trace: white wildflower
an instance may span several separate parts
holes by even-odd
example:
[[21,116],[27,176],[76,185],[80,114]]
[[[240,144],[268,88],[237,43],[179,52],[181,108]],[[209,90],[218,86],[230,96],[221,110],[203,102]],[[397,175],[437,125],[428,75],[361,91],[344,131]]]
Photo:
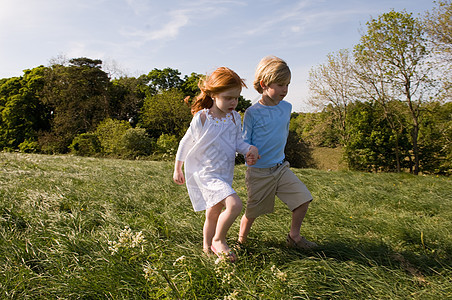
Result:
[[147,263],[143,266],[144,276],[146,280],[149,280],[152,276],[155,271],[151,264],[149,262],[145,262]]
[[272,265],[271,270],[271,271],[275,277],[281,281],[286,281],[287,277],[287,274],[278,269],[275,265]]
[[144,245],[146,241],[141,231],[134,234],[128,225],[120,232],[119,236],[118,241],[108,241],[109,246],[109,250],[110,250],[112,255],[116,254],[121,249],[129,249],[137,248],[141,246],[141,252],[145,251],[144,250]]
[[184,262],[186,258],[185,255],[182,255],[182,256],[178,258],[174,261],[173,266],[174,266],[179,262],[183,263]]

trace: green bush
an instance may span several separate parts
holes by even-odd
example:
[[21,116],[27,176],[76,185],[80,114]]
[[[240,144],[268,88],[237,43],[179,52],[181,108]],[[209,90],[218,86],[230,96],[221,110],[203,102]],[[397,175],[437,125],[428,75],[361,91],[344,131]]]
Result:
[[108,118],[99,124],[97,128],[95,133],[99,140],[104,154],[109,155],[120,155],[123,151],[123,137],[127,130],[132,128],[129,122],[125,121],[117,120]]
[[299,137],[295,131],[290,131],[288,136],[287,143],[285,149],[286,160],[288,160],[291,166],[297,168],[316,168],[315,162],[312,156],[312,148]]
[[102,149],[101,144],[96,134],[88,133],[84,133],[76,136],[69,147],[69,148],[73,154],[81,156],[94,156],[100,153]]
[[18,146],[21,153],[34,153],[38,151],[39,149],[38,143],[35,141],[27,139]]
[[151,153],[153,146],[153,141],[146,132],[145,128],[130,128],[122,135],[121,140],[122,150],[122,154],[127,157],[132,157],[148,155]]
[[175,135],[163,134],[161,134],[156,143],[156,147],[157,153],[162,154],[163,159],[170,159],[174,157],[177,151],[179,141],[176,137]]

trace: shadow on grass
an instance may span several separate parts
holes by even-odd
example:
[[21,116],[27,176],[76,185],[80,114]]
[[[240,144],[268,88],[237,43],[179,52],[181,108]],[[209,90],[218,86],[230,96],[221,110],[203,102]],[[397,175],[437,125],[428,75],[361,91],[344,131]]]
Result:
[[258,244],[251,242],[245,246],[241,246],[239,253],[247,261],[253,261],[255,267],[269,261],[280,266],[289,264],[293,262],[309,258],[330,259],[341,262],[346,262],[351,261],[366,267],[381,267],[394,270],[403,270],[408,274],[414,277],[420,282],[424,282],[424,276],[430,276],[438,273],[446,269],[451,269],[451,262],[449,256],[444,259],[427,253],[423,254],[419,254],[411,252],[397,252],[387,245],[381,242],[370,240],[363,240],[358,243],[355,241],[337,240],[322,244],[314,250],[300,250],[286,247],[285,242],[277,241],[263,241]]
[[450,266],[450,257],[443,258],[427,253],[416,253],[409,251],[400,252],[396,251],[386,244],[379,241],[369,240],[362,240],[358,243],[351,241],[332,241],[324,244],[315,251],[319,257],[332,258],[339,261],[352,261],[359,264],[371,267],[378,266],[393,269],[402,269],[411,275],[418,277],[425,275],[430,275]]

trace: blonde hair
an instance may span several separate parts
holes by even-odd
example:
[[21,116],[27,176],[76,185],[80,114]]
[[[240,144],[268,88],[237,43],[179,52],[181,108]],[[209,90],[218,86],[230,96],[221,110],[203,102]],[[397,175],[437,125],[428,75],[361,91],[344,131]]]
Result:
[[265,56],[259,63],[256,69],[255,75],[255,79],[253,84],[255,89],[262,95],[263,91],[261,84],[261,80],[267,86],[273,83],[282,84],[289,84],[291,77],[291,73],[289,68],[286,62],[280,58],[273,56]]
[[200,79],[198,86],[200,88],[201,92],[196,98],[194,102],[191,106],[191,111],[193,115],[200,110],[207,108],[211,108],[213,104],[212,96],[233,88],[239,88],[246,87],[243,79],[239,77],[239,75],[232,70],[226,67],[220,67],[210,74],[210,75]]

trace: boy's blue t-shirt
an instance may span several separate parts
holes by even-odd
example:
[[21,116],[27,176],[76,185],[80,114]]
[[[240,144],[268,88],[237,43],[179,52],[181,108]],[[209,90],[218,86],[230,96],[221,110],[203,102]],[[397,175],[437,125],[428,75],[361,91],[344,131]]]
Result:
[[242,132],[244,140],[248,143],[257,147],[261,157],[253,167],[260,168],[267,168],[272,167],[284,160],[285,156],[284,150],[286,145],[288,135],[292,105],[284,100],[273,106],[267,106],[263,105],[258,102],[247,109],[244,116],[244,120]]

